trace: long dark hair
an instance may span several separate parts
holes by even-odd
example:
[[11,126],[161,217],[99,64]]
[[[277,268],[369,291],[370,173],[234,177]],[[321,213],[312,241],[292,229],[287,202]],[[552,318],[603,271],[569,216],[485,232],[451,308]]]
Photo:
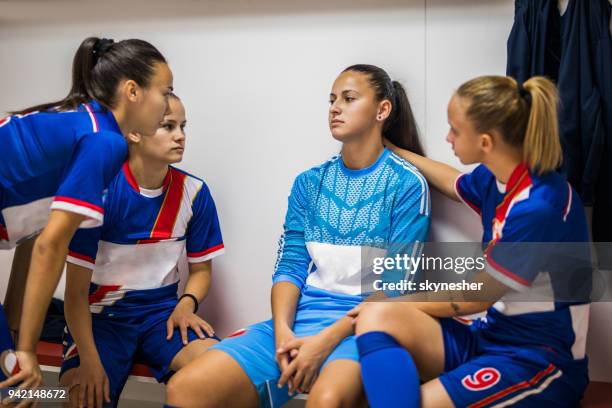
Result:
[[67,96],[58,101],[38,105],[13,113],[24,114],[29,112],[53,109],[63,111],[77,108],[79,104],[95,99],[108,108],[114,108],[117,102],[116,97],[117,86],[124,79],[130,79],[135,81],[138,85],[147,88],[154,73],[156,63],[166,63],[164,56],[152,45],[145,41],[137,39],[129,39],[116,42],[112,40],[93,37],[89,37],[82,42],[74,56],[72,70],[72,86]]
[[391,102],[392,108],[390,115],[385,121],[383,125],[383,136],[397,146],[404,149],[411,151],[420,155],[424,155],[424,150],[421,144],[415,119],[406,93],[402,85],[396,81],[392,81],[386,71],[374,65],[362,64],[358,64],[347,67],[343,72],[351,71],[365,74],[368,76],[369,82],[375,91],[378,102],[387,99]]

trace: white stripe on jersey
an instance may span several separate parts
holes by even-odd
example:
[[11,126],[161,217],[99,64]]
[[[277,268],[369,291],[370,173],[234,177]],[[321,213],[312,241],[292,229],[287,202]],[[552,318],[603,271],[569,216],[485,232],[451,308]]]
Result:
[[95,267],[92,278],[92,282],[99,285],[120,285],[123,290],[135,290],[156,288],[175,283],[179,280],[177,261],[183,253],[185,246],[185,240],[177,241],[167,241],[134,245],[124,245],[103,241],[99,241]]
[[207,261],[225,253],[225,248],[223,247],[219,249],[199,257],[193,257],[187,256],[187,259],[189,263],[199,263]]
[[57,199],[52,202],[51,206],[50,206],[52,210],[61,210],[78,214],[83,215],[87,218],[82,221],[79,228],[93,228],[103,225],[104,215],[98,211],[88,207],[65,201]]
[[[315,242],[307,242],[306,247],[317,270],[309,274],[306,281],[307,285],[334,292],[352,295],[361,295],[362,291],[362,279],[370,277],[374,257],[385,257],[387,249],[353,245],[338,245]],[[367,270],[362,270],[363,266]]]
[[90,118],[92,122],[92,129],[94,133],[97,133],[99,130],[98,124],[94,114],[89,105],[87,103],[83,105],[88,113]]
[[430,210],[429,207],[429,191],[427,183],[425,179],[420,172],[409,163],[400,157],[391,152],[389,157],[395,162],[401,166],[415,175],[419,181],[421,185],[421,197],[420,214],[429,215]]
[[194,200],[201,189],[203,185],[203,181],[191,176],[187,175],[184,179],[183,194],[179,211],[172,232],[172,236],[177,237],[184,236],[186,232],[189,222],[193,214],[193,210],[192,208]]
[[5,227],[10,241],[2,243],[4,247],[9,248],[15,247],[19,241],[35,234],[42,230],[47,223],[50,212],[50,208],[54,197],[48,197],[40,199],[21,205],[9,207],[2,209],[2,214],[6,223]]

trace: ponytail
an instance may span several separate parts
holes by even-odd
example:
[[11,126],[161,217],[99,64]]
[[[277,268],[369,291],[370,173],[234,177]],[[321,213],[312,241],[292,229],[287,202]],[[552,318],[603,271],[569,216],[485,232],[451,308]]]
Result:
[[403,86],[398,81],[392,81],[394,92],[394,105],[390,116],[385,122],[383,126],[383,133],[387,139],[397,146],[423,156],[424,151],[419,138],[417,125],[406,93]]
[[455,94],[467,100],[469,104],[465,114],[479,133],[497,131],[507,144],[522,149],[524,161],[533,172],[540,174],[556,170],[562,162],[562,152],[559,136],[557,115],[558,95],[554,84],[544,77],[539,76],[530,78],[521,86],[512,77],[494,76],[481,76],[473,79],[461,85]]
[[562,159],[562,150],[559,135],[557,111],[559,97],[556,88],[552,82],[543,77],[532,77],[523,84],[523,88],[530,94],[531,104],[529,117],[525,134],[524,147],[524,157],[528,166],[540,174],[555,170],[560,166]]
[[93,99],[98,101],[107,108],[114,108],[117,102],[116,97],[117,87],[122,80],[127,79],[134,80],[138,85],[146,88],[150,83],[157,63],[166,63],[165,58],[154,46],[144,40],[132,39],[120,41],[116,43],[112,40],[93,37],[89,37],[82,42],[75,54],[72,67],[72,83],[70,91],[66,97],[58,101],[38,105],[20,111],[12,112],[14,114],[24,114],[35,111],[43,111],[52,110],[63,111],[75,109],[81,104]]
[[419,139],[418,128],[406,93],[402,85],[396,81],[392,81],[386,71],[374,65],[358,64],[346,68],[343,72],[351,71],[358,72],[368,75],[370,84],[374,90],[378,101],[387,100],[391,101],[392,109],[390,115],[384,122],[382,133],[393,144],[403,149],[416,153],[420,155],[424,155],[424,150]]

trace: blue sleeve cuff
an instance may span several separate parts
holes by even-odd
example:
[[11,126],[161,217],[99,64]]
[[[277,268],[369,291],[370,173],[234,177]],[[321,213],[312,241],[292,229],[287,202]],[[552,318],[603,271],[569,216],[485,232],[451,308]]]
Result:
[[293,284],[301,291],[304,285],[304,282],[290,275],[282,274],[277,274],[273,276],[273,285],[282,282],[288,282]]

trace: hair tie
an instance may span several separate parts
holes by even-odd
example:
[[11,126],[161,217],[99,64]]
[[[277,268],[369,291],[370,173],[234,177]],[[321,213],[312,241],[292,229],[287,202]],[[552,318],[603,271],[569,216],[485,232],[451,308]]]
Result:
[[532,99],[531,98],[531,93],[523,87],[523,84],[517,84],[519,96],[525,100],[528,104],[531,104]]
[[114,39],[101,38],[97,40],[96,41],[93,47],[94,65],[105,52],[114,44]]

